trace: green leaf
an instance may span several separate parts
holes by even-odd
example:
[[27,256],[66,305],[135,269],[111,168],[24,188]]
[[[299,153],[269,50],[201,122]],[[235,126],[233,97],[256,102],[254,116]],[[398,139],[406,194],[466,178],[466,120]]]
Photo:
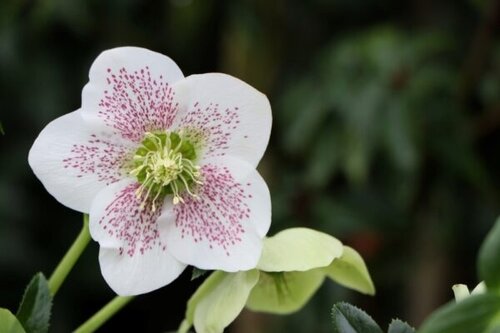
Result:
[[32,278],[25,291],[24,295],[17,313],[17,317],[23,326],[27,333],[44,333],[48,331],[52,304],[52,296],[51,296],[47,281],[42,273],[38,273]]
[[405,322],[402,321],[398,319],[393,319],[389,326],[388,331],[388,333],[414,333],[415,329]]
[[363,259],[359,254],[359,253],[350,247],[345,246],[341,257],[334,260],[331,265],[325,268],[325,271],[328,277],[340,284],[348,288],[350,288],[365,294],[374,295],[375,293],[375,288]]
[[363,311],[354,306],[344,302],[341,302],[334,305],[332,309],[332,317],[334,328],[333,333],[382,333],[382,331],[375,321],[367,314]]
[[498,332],[500,328],[500,296],[493,294],[481,294],[479,295],[473,295],[457,303],[453,302],[442,307],[433,313],[423,324],[418,333],[475,333]]
[[304,153],[311,145],[311,141],[315,139],[318,131],[328,115],[328,109],[325,105],[325,98],[323,98],[323,92],[317,86],[314,81],[305,79],[295,83],[287,92],[283,99],[281,108],[288,111],[281,119],[286,128],[288,129],[284,136],[283,144],[286,150],[291,154]]
[[416,122],[410,109],[408,104],[396,98],[388,101],[385,114],[385,118],[382,122],[385,148],[397,168],[403,171],[412,171],[416,168],[418,161],[418,154],[416,142]]
[[496,222],[494,227],[489,233],[480,249],[478,263],[479,277],[485,281],[488,290],[500,292],[500,217]]
[[304,228],[291,228],[280,232],[274,236],[264,239],[263,252],[257,268],[263,271],[270,272],[305,271],[316,268],[323,267],[330,265],[332,261],[342,255],[343,247],[341,242],[335,238],[327,234],[312,229]]
[[[314,145],[310,148],[311,152],[307,161],[308,165],[307,169],[306,180],[308,185],[318,188],[324,188],[330,185],[330,179],[336,174],[342,155],[342,141],[338,139],[340,132],[329,127],[327,130],[320,131],[316,135],[316,140]],[[324,153],[328,150],[328,154]]]
[[1,135],[5,135],[5,134],[2,123],[0,121],[0,133]]
[[192,271],[191,281],[196,279],[208,273],[210,271],[206,270],[200,269],[196,267],[194,267],[193,266]]
[[26,333],[26,332],[21,324],[18,320],[8,309],[0,308],[0,332],[5,333]]
[[243,308],[246,302],[250,292],[257,282],[259,278],[259,270],[252,270],[243,272],[229,273],[218,271],[214,272],[199,288],[188,302],[188,307],[186,315],[186,321],[190,324],[194,324],[197,333],[222,333],[224,329],[236,318]]
[[319,269],[303,272],[270,272],[272,273],[261,272],[260,278],[258,283],[252,290],[246,305],[250,310],[278,314],[288,314],[297,311],[303,307],[321,285],[324,279],[324,272]]

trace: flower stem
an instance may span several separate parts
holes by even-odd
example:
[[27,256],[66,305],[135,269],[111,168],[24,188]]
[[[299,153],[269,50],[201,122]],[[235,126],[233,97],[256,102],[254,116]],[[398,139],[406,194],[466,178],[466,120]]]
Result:
[[58,265],[48,281],[50,291],[53,297],[55,295],[62,284],[73,267],[85,248],[88,244],[90,240],[90,236],[88,224],[89,223],[87,214],[84,214],[83,221],[83,226],[78,236],[61,261]]
[[177,333],[188,333],[188,332],[192,325],[187,319],[184,319],[177,331]]
[[95,331],[124,306],[135,297],[133,296],[117,296],[100,310],[84,323],[76,329],[73,333],[90,333]]

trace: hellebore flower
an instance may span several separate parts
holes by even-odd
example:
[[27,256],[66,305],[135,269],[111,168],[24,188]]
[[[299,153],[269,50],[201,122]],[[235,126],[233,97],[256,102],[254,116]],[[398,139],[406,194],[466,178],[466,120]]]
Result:
[[307,228],[291,228],[265,239],[262,256],[256,268],[245,272],[230,273],[219,271],[212,273],[203,283],[188,302],[185,318],[178,333],[186,333],[193,324],[197,333],[221,333],[237,316],[245,306],[250,310],[278,314],[286,314],[294,312],[302,308],[313,295],[327,277],[344,286],[366,294],[374,295],[375,291],[370,275],[362,258],[354,249],[344,245],[332,236]]
[[269,190],[256,169],[269,140],[272,119],[270,106],[266,96],[240,80],[224,74],[212,73],[185,77],[175,63],[168,57],[142,48],[122,47],[101,52],[91,67],[88,84],[83,88],[81,108],[49,123],[42,131],[30,151],[29,164],[50,194],[63,204],[78,211],[90,214],[90,231],[92,238],[100,243],[99,261],[103,276],[112,289],[121,296],[148,292],[170,283],[189,265],[204,269],[216,269],[231,272],[255,268],[261,254],[263,239],[270,226],[271,210]]

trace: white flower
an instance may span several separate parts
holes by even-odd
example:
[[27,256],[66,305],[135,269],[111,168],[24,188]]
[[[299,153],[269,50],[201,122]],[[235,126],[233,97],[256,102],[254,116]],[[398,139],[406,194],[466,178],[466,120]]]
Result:
[[99,261],[104,278],[116,293],[126,295],[145,293],[171,283],[189,264],[203,269],[214,269],[232,272],[251,269],[257,265],[262,249],[262,240],[270,227],[271,213],[270,195],[266,184],[255,169],[265,150],[269,139],[272,119],[269,102],[264,95],[242,81],[224,74],[213,73],[184,77],[177,65],[168,57],[142,48],[124,47],[106,51],[99,55],[90,69],[89,80],[82,93],[82,108],[52,121],[43,129],[30,151],[29,162],[34,172],[48,191],[61,203],[78,211],[90,214],[90,233],[100,245]]

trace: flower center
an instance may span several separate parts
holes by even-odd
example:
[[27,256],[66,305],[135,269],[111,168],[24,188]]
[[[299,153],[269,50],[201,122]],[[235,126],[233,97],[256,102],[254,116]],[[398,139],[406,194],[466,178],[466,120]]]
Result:
[[198,184],[202,184],[200,170],[199,166],[195,165],[196,154],[194,146],[189,140],[183,139],[182,133],[170,132],[160,132],[156,133],[146,132],[145,137],[140,146],[134,154],[133,159],[134,167],[130,174],[136,177],[141,186],[136,190],[137,197],[142,199],[141,209],[148,199],[152,199],[152,211],[156,210],[155,202],[164,198],[165,195],[172,194],[174,205],[184,201],[180,195],[184,191],[193,197],[197,197],[192,189]]

